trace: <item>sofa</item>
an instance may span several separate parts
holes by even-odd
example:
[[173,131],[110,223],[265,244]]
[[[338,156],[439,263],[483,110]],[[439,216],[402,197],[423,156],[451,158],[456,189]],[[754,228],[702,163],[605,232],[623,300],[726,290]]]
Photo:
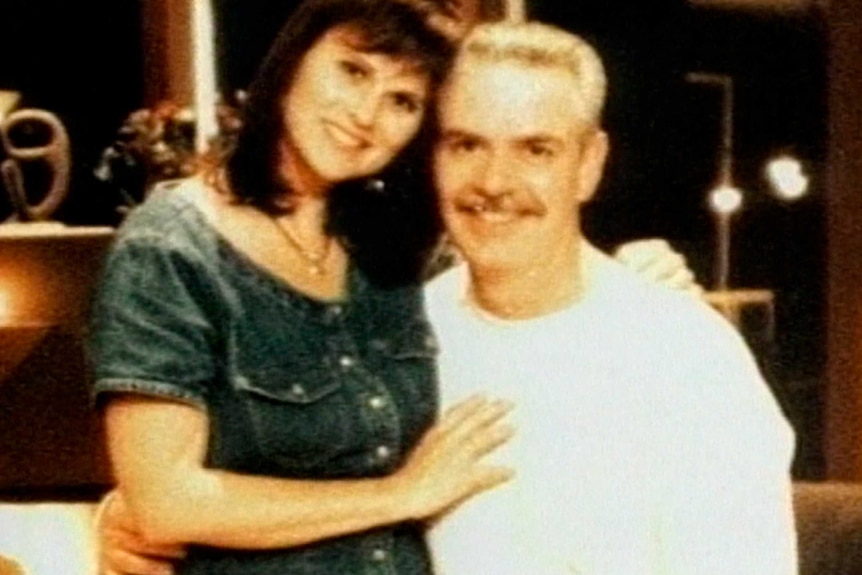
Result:
[[[94,506],[85,504],[43,504],[0,506],[0,575],[53,575],[60,573],[67,575],[93,575],[94,567],[93,542],[89,527]],[[862,484],[827,482],[797,482],[794,487],[794,501],[799,539],[800,575],[862,575]],[[50,553],[43,553],[44,548],[51,549]]]
[[862,484],[830,482],[799,482],[794,485],[794,501],[799,542],[800,575],[862,575]]

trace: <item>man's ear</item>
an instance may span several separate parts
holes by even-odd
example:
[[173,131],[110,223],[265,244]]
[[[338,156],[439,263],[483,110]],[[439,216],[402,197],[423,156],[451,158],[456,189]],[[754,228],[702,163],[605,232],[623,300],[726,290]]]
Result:
[[600,129],[594,129],[583,135],[581,154],[578,171],[578,185],[579,201],[584,203],[592,199],[601,181],[610,146],[609,138],[606,132]]

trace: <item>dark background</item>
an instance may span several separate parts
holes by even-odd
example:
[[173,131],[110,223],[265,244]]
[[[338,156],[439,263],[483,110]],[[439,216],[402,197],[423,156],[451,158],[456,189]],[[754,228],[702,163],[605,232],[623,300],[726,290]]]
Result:
[[[816,477],[822,473],[822,394],[826,356],[825,293],[825,229],[826,87],[826,35],[823,15],[813,9],[732,11],[690,7],[685,2],[643,3],[620,1],[561,3],[550,0],[532,0],[534,18],[560,24],[591,39],[605,59],[610,83],[606,118],[613,149],[603,189],[592,208],[589,222],[592,235],[608,245],[620,239],[655,235],[669,238],[685,254],[706,288],[712,285],[714,225],[705,203],[705,194],[717,181],[721,115],[721,90],[685,81],[688,72],[705,72],[730,75],[734,82],[734,181],[745,193],[745,208],[734,218],[730,287],[765,287],[775,290],[776,337],[767,342],[757,330],[745,333],[799,436],[796,475]],[[762,170],[769,159],[780,153],[790,153],[801,159],[811,179],[810,195],[794,203],[779,202],[771,195]]]
[[[99,223],[109,217],[112,198],[99,197],[99,192],[91,186],[91,173],[102,149],[108,145],[127,114],[142,105],[143,97],[140,2],[127,0],[0,0],[0,89],[19,91],[22,95],[21,107],[43,108],[56,114],[65,124],[73,146],[74,175],[69,197],[58,217],[71,223]],[[0,222],[8,206],[4,194],[0,194]]]
[[[777,393],[801,436],[797,474],[812,477],[822,472],[820,406],[825,358],[824,283],[825,223],[825,35],[821,16],[813,10],[735,11],[695,8],[680,0],[653,2],[613,0],[530,0],[532,16],[584,34],[596,44],[607,64],[611,86],[605,120],[612,139],[612,156],[602,190],[588,214],[588,232],[607,247],[625,239],[650,235],[668,237],[686,256],[706,287],[712,282],[712,221],[703,201],[716,176],[720,121],[720,91],[684,81],[687,72],[702,71],[732,75],[735,85],[735,181],[746,192],[746,206],[734,222],[731,286],[772,288],[776,293],[777,338],[764,343],[755,332],[749,335]],[[57,217],[71,224],[102,224],[112,221],[114,197],[94,181],[91,173],[103,149],[110,144],[125,116],[143,105],[144,89],[140,0],[0,0],[0,88],[21,91],[24,105],[45,108],[61,116],[71,135],[75,168],[70,198]],[[297,3],[274,0],[215,0],[222,86],[225,91],[244,87],[280,23]],[[810,196],[793,204],[782,204],[771,197],[761,172],[768,157],[787,150],[802,159],[813,180]],[[9,212],[8,205],[0,194],[0,221]]]

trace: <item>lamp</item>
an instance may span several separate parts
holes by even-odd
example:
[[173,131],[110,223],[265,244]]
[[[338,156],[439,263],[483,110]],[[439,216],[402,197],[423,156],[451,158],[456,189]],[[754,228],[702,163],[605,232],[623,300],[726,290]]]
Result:
[[728,290],[731,246],[731,217],[740,210],[744,202],[744,193],[734,185],[733,174],[733,118],[734,98],[733,79],[728,75],[699,72],[693,72],[686,75],[686,80],[693,83],[717,87],[721,90],[722,101],[721,108],[721,135],[717,183],[707,196],[708,204],[715,221],[715,255],[714,274],[715,290],[721,292]]
[[785,153],[770,160],[765,167],[765,175],[770,185],[770,189],[775,197],[781,201],[792,202],[802,198],[807,194],[809,187],[809,179],[800,161],[796,158]]

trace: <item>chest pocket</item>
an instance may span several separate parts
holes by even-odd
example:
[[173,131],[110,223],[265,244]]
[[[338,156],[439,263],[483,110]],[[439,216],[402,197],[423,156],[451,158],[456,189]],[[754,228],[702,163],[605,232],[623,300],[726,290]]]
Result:
[[325,475],[329,469],[328,463],[349,448],[357,433],[355,416],[352,412],[350,399],[338,380],[324,369],[296,372],[280,368],[261,368],[235,378],[235,387],[241,396],[260,451],[269,460],[279,465],[286,473],[302,475],[306,472]]
[[432,424],[438,410],[437,366],[438,344],[427,324],[423,322],[417,322],[406,327],[390,337],[379,337],[370,339],[369,346],[377,364],[378,373],[384,376],[390,383],[390,388],[400,406],[401,430],[405,448],[410,449],[418,440],[423,432]]
[[420,393],[432,392],[436,397],[436,362],[438,351],[436,339],[426,324],[417,322],[389,337],[374,338],[370,341],[369,346],[380,362],[380,369],[401,387]]

